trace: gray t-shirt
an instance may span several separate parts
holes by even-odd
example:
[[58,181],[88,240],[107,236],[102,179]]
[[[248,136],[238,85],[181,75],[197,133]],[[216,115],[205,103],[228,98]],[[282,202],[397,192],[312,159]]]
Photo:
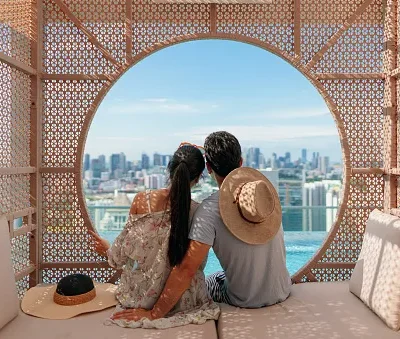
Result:
[[286,253],[284,243],[282,225],[276,236],[266,244],[260,245],[249,245],[236,238],[227,228],[221,218],[219,208],[219,192],[216,192],[201,203],[196,212],[192,221],[189,238],[196,241],[212,246],[215,253],[221,265],[225,272],[227,293],[232,304],[239,307],[250,308],[256,308],[274,304],[285,300],[290,294],[291,279],[286,266]]

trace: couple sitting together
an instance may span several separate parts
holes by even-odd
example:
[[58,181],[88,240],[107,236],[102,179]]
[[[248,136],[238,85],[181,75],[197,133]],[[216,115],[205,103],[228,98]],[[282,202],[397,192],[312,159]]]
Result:
[[[166,328],[193,323],[201,324],[210,319],[217,319],[220,311],[218,303],[225,303],[244,308],[257,308],[282,302],[289,296],[291,281],[286,265],[286,259],[281,220],[281,208],[276,190],[260,171],[242,167],[241,147],[237,139],[227,132],[215,132],[206,138],[204,148],[189,144],[182,144],[174,154],[168,166],[170,181],[168,188],[149,192],[138,193],[133,201],[128,221],[124,229],[111,246],[95,233],[91,232],[97,253],[108,257],[109,264],[114,268],[123,270],[116,294],[119,304],[111,317],[111,322],[126,327]],[[199,205],[191,200],[191,188],[198,183],[205,167],[221,188]],[[211,246],[225,271],[213,274],[205,279],[203,271]]]

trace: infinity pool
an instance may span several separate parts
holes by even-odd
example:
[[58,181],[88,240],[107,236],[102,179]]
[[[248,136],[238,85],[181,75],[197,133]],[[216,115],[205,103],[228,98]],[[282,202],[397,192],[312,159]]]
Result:
[[[326,232],[285,232],[285,241],[287,253],[287,266],[290,274],[293,274],[305,264],[307,263],[320,247],[327,234]],[[205,270],[205,274],[208,275],[222,269],[213,251],[210,251],[208,261]],[[108,231],[106,232],[99,232],[101,236],[111,242],[118,236],[119,232],[117,231]]]

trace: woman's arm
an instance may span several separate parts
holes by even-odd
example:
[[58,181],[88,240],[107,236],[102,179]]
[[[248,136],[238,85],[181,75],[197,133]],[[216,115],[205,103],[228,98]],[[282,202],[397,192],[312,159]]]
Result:
[[121,269],[126,263],[128,259],[128,257],[123,246],[126,236],[130,230],[133,219],[132,215],[138,214],[138,210],[139,210],[143,200],[145,198],[143,192],[139,192],[135,197],[132,203],[128,220],[123,230],[115,240],[110,248],[107,253],[108,255],[108,261],[110,266],[117,269]]
[[175,305],[184,293],[189,287],[192,279],[206,257],[211,246],[192,240],[190,243],[189,248],[181,264],[173,268],[168,278],[162,293],[152,310],[136,309],[128,309],[117,313],[113,315],[112,319],[123,319],[137,321],[143,318],[147,318],[151,320],[164,317]]

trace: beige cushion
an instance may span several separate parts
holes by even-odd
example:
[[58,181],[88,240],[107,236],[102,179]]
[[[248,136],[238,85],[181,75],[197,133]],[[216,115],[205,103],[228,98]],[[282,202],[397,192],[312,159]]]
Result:
[[17,316],[19,311],[19,304],[15,281],[14,273],[12,264],[11,255],[10,234],[7,220],[3,215],[0,219],[0,269],[1,277],[0,300],[0,329]]
[[191,325],[163,330],[135,329],[123,328],[116,325],[107,326],[103,324],[104,320],[109,317],[113,309],[109,309],[102,311],[83,315],[67,320],[49,320],[37,318],[21,313],[16,319],[0,330],[0,338],[9,339],[23,339],[27,338],[32,339],[81,339],[85,338],[90,339],[121,339],[126,338],[138,339],[142,338],[151,339],[217,339],[217,333],[214,321],[209,321],[202,325]]
[[312,338],[325,339],[364,339],[368,338],[389,339],[400,339],[400,333],[391,330],[367,307],[356,297],[349,292],[348,282],[341,282],[337,283],[307,283],[292,286],[292,294],[287,300],[280,304],[260,309],[240,309],[222,304],[222,312],[218,324],[218,333],[221,339],[248,339],[263,338],[286,339],[308,339]]
[[350,291],[360,298],[373,311],[391,328],[398,331],[400,327],[400,218],[375,210],[370,214],[367,224],[363,244],[359,258],[350,281]]

